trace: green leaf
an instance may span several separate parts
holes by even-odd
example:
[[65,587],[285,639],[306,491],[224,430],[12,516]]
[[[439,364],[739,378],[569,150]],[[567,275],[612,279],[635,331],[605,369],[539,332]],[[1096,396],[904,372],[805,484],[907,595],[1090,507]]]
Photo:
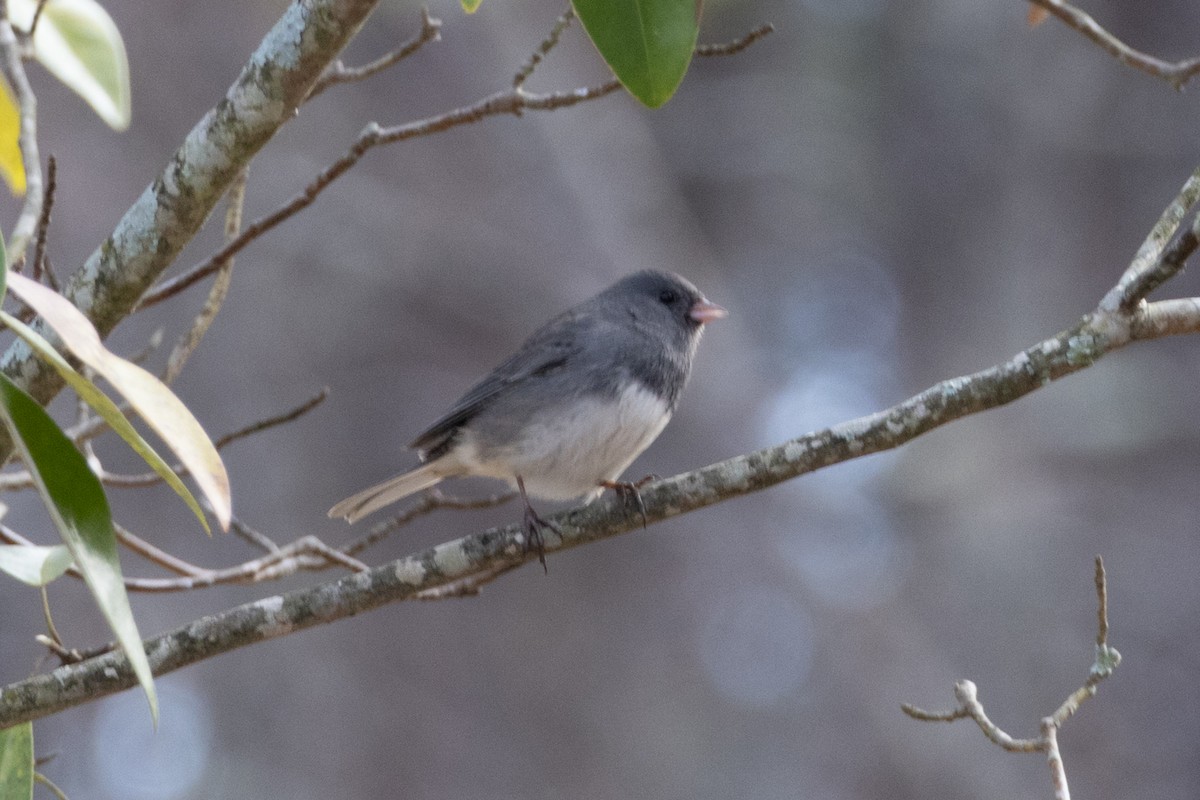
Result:
[[574,9],[598,51],[627,91],[651,109],[660,107],[673,95],[683,79],[692,58],[698,37],[701,0],[573,0]]
[[90,470],[83,456],[42,407],[0,372],[0,417],[11,433],[14,445],[29,471],[52,519],[125,654],[147,697],[155,724],[158,717],[157,701],[148,660],[130,608],[118,559],[117,545],[109,507],[99,480]]
[[222,529],[228,529],[231,513],[230,487],[227,474],[218,452],[199,423],[183,403],[156,377],[142,368],[109,352],[103,345],[97,332],[88,319],[65,298],[46,287],[18,274],[9,275],[9,290],[37,312],[62,339],[66,348],[84,363],[109,381],[174,452],[207,498]]
[[13,545],[5,544],[0,546],[0,570],[31,586],[43,586],[61,576],[73,564],[73,559],[66,545],[45,546],[31,545]]
[[463,10],[468,14],[473,14],[478,9],[481,4],[482,0],[460,0]]
[[0,309],[0,321],[11,329],[30,346],[33,351],[55,368],[73,390],[107,422],[114,432],[127,442],[130,446],[184,501],[199,520],[205,531],[211,535],[210,527],[200,505],[178,475],[130,423],[116,404],[93,383],[73,368],[44,338],[16,318]]
[[33,794],[34,776],[34,765],[32,723],[27,722],[4,729],[0,729],[0,798],[7,800],[31,800]]
[[[34,55],[43,66],[86,101],[109,126],[118,131],[127,129],[131,119],[130,79],[127,55],[120,32],[110,16],[95,0],[49,0],[44,9],[33,38]],[[32,23],[38,0],[8,0],[10,18],[15,25],[27,30]]]

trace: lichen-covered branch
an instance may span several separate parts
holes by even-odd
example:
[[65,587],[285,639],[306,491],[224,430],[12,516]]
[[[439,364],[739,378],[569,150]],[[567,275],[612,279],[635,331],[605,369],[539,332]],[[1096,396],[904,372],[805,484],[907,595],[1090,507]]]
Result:
[[[67,282],[63,292],[88,316],[103,336],[131,311],[142,294],[174,260],[185,244],[189,242],[242,168],[285,122],[289,121],[316,81],[364,22],[379,0],[298,0],[290,5],[266,36],[224,98],[193,129],[165,168],[121,219],[113,233]],[[0,359],[0,368],[44,404],[63,386],[57,373],[18,340]],[[12,451],[6,435],[0,438],[0,462]],[[56,341],[50,331],[39,327],[39,332]],[[31,195],[42,191],[30,186]]]
[[[1140,338],[1151,338],[1158,329],[1138,322],[1154,313],[1154,303],[1131,312],[1091,313],[1074,326],[1017,354],[1006,362],[971,375],[944,381],[889,409],[646,486],[641,491],[646,521],[655,522],[766,488],[816,469],[900,446],[926,432],[960,418],[1010,402],[1088,366],[1107,353]],[[267,598],[212,615],[146,642],[154,674],[162,674],[234,649],[363,612],[392,602],[434,596],[440,587],[469,584],[472,576],[497,572],[536,557],[528,552],[521,527],[514,525],[467,536],[393,562],[313,587]],[[135,680],[122,654],[112,652],[7,686],[0,694],[0,728],[38,717],[133,686]],[[563,540],[546,542],[548,554],[643,528],[642,515],[615,498],[609,497],[590,505],[553,517]],[[1200,330],[1199,312],[1191,319],[1191,330]]]

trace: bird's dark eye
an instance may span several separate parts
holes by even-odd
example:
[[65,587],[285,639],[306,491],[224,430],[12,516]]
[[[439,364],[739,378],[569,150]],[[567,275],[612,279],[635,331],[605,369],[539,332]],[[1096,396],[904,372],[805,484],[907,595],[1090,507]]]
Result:
[[669,306],[675,303],[678,299],[677,293],[671,289],[663,289],[659,295],[659,300],[665,305]]

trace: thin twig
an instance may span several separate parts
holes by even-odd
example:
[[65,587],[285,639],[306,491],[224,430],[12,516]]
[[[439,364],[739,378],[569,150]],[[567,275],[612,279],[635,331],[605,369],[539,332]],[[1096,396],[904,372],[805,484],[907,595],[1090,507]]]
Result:
[[125,579],[125,586],[130,591],[153,593],[179,592],[222,585],[255,583],[274,580],[303,571],[319,571],[334,566],[341,566],[353,572],[368,572],[368,566],[326,545],[313,536],[306,536],[263,556],[229,568],[202,571],[196,575],[171,578],[148,578],[130,577]]
[[698,45],[695,52],[696,56],[711,57],[721,57],[734,55],[746,49],[776,30],[773,24],[767,23],[756,28],[739,38],[726,43],[715,43]]
[[1060,800],[1069,800],[1069,789],[1057,738],[1057,731],[1079,708],[1083,701],[1095,695],[1097,684],[1111,674],[1120,661],[1120,654],[1108,645],[1107,589],[1106,576],[1102,559],[1097,555],[1095,562],[1094,582],[1096,587],[1098,627],[1097,640],[1097,661],[1092,667],[1084,684],[1072,693],[1052,715],[1043,718],[1040,723],[1040,735],[1031,739],[1015,739],[995,725],[988,717],[978,698],[976,685],[971,680],[962,680],[956,683],[954,690],[957,705],[952,711],[940,713],[930,713],[910,704],[901,705],[903,712],[916,720],[947,722],[965,718],[973,719],[990,740],[1007,751],[1016,752],[1043,752],[1047,754],[1055,796]]
[[483,586],[522,565],[518,563],[498,565],[494,568],[447,584],[443,586],[435,587],[415,594],[413,599],[423,601],[436,601],[457,598],[474,597],[480,594]]
[[251,527],[235,516],[231,518],[230,531],[255,547],[269,554],[278,554],[282,548],[266,535]]
[[1067,25],[1079,32],[1106,51],[1121,63],[1167,81],[1177,90],[1182,90],[1187,82],[1200,73],[1200,58],[1191,58],[1173,62],[1168,62],[1131,48],[1096,22],[1090,15],[1061,0],[1028,0],[1055,16]]
[[25,202],[15,224],[7,244],[8,258],[14,261],[23,256],[41,215],[43,195],[43,178],[41,169],[37,133],[37,102],[25,71],[20,44],[6,13],[0,19],[0,52],[3,62],[3,71],[14,93],[20,113],[20,123],[18,140],[26,179]]
[[1130,312],[1147,296],[1149,292],[1179,270],[1174,270],[1165,275],[1164,253],[1170,245],[1187,213],[1200,199],[1200,167],[1197,167],[1188,178],[1178,194],[1164,210],[1139,247],[1134,257],[1117,282],[1104,296],[1097,307],[1104,312]]
[[113,527],[119,542],[142,557],[168,570],[184,576],[196,576],[210,571],[191,564],[147,542],[120,525],[114,522]]
[[[238,440],[293,421],[312,410],[327,398],[329,389],[325,388],[316,395],[298,406],[274,416],[254,422],[242,428],[223,435],[214,441],[214,446],[219,450]],[[99,476],[102,482],[108,485],[125,488],[141,488],[156,485],[163,480],[155,471],[136,474],[117,474],[102,470]],[[0,488],[28,488],[17,484],[15,480],[10,480],[11,476],[20,473],[12,473],[0,479]],[[171,467],[177,474],[183,476],[189,474],[183,464],[176,464]]]
[[51,154],[47,160],[47,168],[45,186],[42,208],[36,228],[35,245],[32,261],[31,278],[35,281],[41,281],[45,272],[48,284],[57,291],[59,283],[53,274],[46,271],[46,243],[56,191],[56,158]]
[[[365,154],[375,147],[442,132],[463,125],[476,123],[486,118],[505,115],[519,116],[526,111],[551,111],[598,99],[619,90],[620,84],[615,78],[598,85],[560,92],[530,93],[519,87],[499,92],[467,106],[429,118],[386,128],[370,122],[344,156],[328,166],[296,196],[273,212],[249,224],[242,233],[203,262],[147,291],[137,307],[145,308],[168,299],[214,273],[221,262],[237,253],[253,241],[313,203],[322,191],[358,163]],[[700,54],[725,55],[739,52],[770,31],[770,26],[763,26],[734,42],[710,47],[713,52]]]
[[327,399],[329,391],[328,387],[324,387],[312,397],[295,407],[279,414],[250,424],[238,430],[226,434],[215,440],[214,445],[220,449],[238,440],[269,429],[295,420],[313,410]]
[[49,638],[58,645],[64,647],[62,638],[57,629],[53,621],[49,605],[48,594],[45,585],[39,587],[41,596],[43,616]]
[[1051,771],[1051,779],[1055,800],[1070,800],[1070,793],[1062,757],[1059,748],[1057,738],[1058,727],[1051,718],[1044,718],[1041,724],[1042,738],[1045,744],[1044,748],[1047,755],[1047,762]]
[[373,61],[359,67],[346,67],[341,60],[335,61],[314,85],[307,98],[306,103],[333,85],[363,80],[380,72],[411,56],[429,42],[440,41],[441,20],[430,16],[428,8],[423,6],[421,10],[421,28],[415,36],[395,50]]
[[38,0],[36,8],[28,30],[24,35],[31,40],[36,33],[43,11],[49,0]]
[[520,89],[532,74],[540,63],[555,47],[564,31],[569,27],[575,16],[573,7],[569,7],[559,16],[550,32],[520,69],[515,74],[512,83],[513,89]]
[[[232,279],[234,259],[230,256],[217,265],[215,279],[204,304],[190,328],[179,340],[169,356],[163,377],[164,384],[171,384],[181,373],[188,359],[201,342],[221,308],[228,294]],[[235,239],[241,228],[248,169],[244,166],[231,184],[227,194],[228,200],[225,222],[225,242]]]
[[441,509],[464,510],[474,510],[488,508],[505,503],[516,497],[517,493],[512,491],[496,494],[480,499],[466,499],[448,496],[435,488],[422,493],[418,502],[413,506],[379,524],[363,537],[340,548],[343,553],[354,555],[378,543],[397,530],[407,525],[416,519]]

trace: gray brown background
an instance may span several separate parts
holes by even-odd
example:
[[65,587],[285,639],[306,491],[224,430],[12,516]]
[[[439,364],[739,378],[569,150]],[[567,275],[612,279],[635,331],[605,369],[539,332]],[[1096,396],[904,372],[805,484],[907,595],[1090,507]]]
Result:
[[[1001,754],[970,725],[922,726],[899,713],[901,701],[946,707],[955,679],[973,677],[997,723],[1025,735],[1085,677],[1095,636],[1091,557],[1105,555],[1112,579],[1112,640],[1127,660],[1060,738],[1077,797],[1193,798],[1200,773],[1199,657],[1197,339],[1139,344],[1019,403],[935,432],[897,453],[845,466],[550,560],[550,575],[524,568],[470,600],[396,607],[222,657],[159,680],[164,720],[156,737],[137,693],[70,710],[35,726],[39,752],[60,753],[44,770],[74,798],[993,798],[1050,796],[1043,757]],[[682,271],[732,314],[708,333],[676,420],[630,472],[673,474],[887,406],[941,379],[986,367],[1071,324],[1113,283],[1153,221],[1197,163],[1197,98],[1125,67],[1053,20],[1030,32],[1018,1],[759,0],[707,3],[702,39],[718,42],[770,20],[780,31],[740,58],[697,61],[677,98],[655,113],[620,95],[556,114],[504,118],[374,152],[307,211],[241,255],[230,300],[178,388],[214,436],[280,410],[329,385],[331,400],[305,420],[227,449],[239,516],[282,541],[311,533],[340,544],[357,533],[323,516],[331,502],[412,463],[402,446],[543,319],[636,268]],[[112,134],[72,96],[37,70],[43,150],[60,158],[60,188],[50,252],[62,272],[81,263],[239,71],[283,2],[108,2],[127,40],[134,82],[134,126]],[[247,212],[252,219],[293,195],[372,119],[386,125],[440,112],[502,88],[562,9],[558,3],[488,0],[473,18],[438,0],[444,39],[383,77],[323,94],[253,164]],[[206,538],[167,491],[116,494],[119,518],[148,538],[205,566],[233,564],[253,555],[236,537]],[[1200,20],[1188,0],[1088,1],[1085,7],[1132,44],[1172,58],[1200,54]],[[143,632],[158,632],[233,604],[332,577],[307,575],[278,584],[134,599]],[[36,666],[37,593],[0,580],[0,680],[17,680]],[[374,563],[516,517],[510,506],[484,513],[447,513],[419,524],[370,554]],[[531,89],[568,88],[604,75],[577,29],[532,80]],[[385,2],[347,56],[365,62],[415,31],[414,4]],[[51,588],[58,624],[73,645],[93,645],[108,636],[81,586]],[[123,325],[112,341],[132,353],[160,326],[172,342],[203,296],[198,290]],[[48,542],[53,535],[30,495],[11,499],[10,523]],[[219,238],[214,225],[180,263],[200,260]],[[112,443],[101,449],[112,467],[137,467]],[[1184,275],[1167,293],[1198,294],[1196,278]]]

